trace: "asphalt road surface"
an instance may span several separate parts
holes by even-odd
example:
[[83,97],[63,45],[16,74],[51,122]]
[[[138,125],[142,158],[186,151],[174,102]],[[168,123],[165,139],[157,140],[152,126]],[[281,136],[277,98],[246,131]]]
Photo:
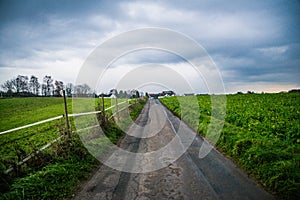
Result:
[[[135,168],[134,173],[131,173],[118,170],[102,165],[89,181],[84,184],[79,192],[75,195],[74,199],[114,199],[118,200],[124,199],[128,200],[141,199],[246,199],[274,199],[274,197],[267,192],[250,178],[230,160],[213,148],[211,152],[204,158],[199,158],[199,149],[204,141],[201,137],[196,136],[187,150],[176,160],[168,163],[164,161],[165,167],[151,172],[151,164],[154,168],[158,166],[159,160],[170,159],[170,153],[162,153],[157,161],[151,157],[146,164],[144,160],[134,160],[130,159],[124,162]],[[195,135],[193,131],[164,107],[156,100],[149,100],[134,125],[129,128],[128,133],[123,139],[120,144],[120,148],[130,152],[137,153],[155,152],[170,143],[176,135],[179,128],[179,123],[183,124],[183,131],[188,135]],[[137,171],[138,168],[143,169],[144,166],[147,172]],[[117,155],[111,155],[117,159]],[[124,156],[120,160],[125,159]]]

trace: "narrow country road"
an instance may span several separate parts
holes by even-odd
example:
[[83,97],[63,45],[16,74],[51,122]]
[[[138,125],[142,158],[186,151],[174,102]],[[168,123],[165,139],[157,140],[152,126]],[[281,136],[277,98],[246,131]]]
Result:
[[[75,196],[74,199],[114,199],[119,200],[124,199],[128,200],[141,199],[244,199],[274,199],[274,197],[268,193],[261,187],[251,179],[230,160],[214,149],[204,158],[199,158],[199,150],[203,142],[202,137],[196,136],[187,150],[176,160],[170,163],[165,167],[157,170],[144,173],[132,173],[119,171],[103,165],[81,189]],[[162,148],[170,142],[175,135],[180,123],[184,124],[184,132],[196,134],[192,130],[165,108],[156,100],[149,100],[137,120],[136,125],[132,125],[129,129],[128,134],[123,139],[120,144],[121,148],[127,151],[141,153],[152,152]],[[130,160],[132,166],[142,167],[147,165],[144,163],[136,163]],[[145,124],[152,124],[144,129],[139,127],[146,127]],[[164,153],[159,158],[164,160]],[[147,132],[147,137],[142,136]],[[154,163],[155,159],[150,161]],[[148,168],[150,163],[147,163]]]

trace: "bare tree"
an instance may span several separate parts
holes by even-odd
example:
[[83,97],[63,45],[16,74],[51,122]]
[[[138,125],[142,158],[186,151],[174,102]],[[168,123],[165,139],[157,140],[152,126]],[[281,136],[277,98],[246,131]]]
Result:
[[74,87],[72,83],[67,83],[66,86],[66,93],[68,97],[71,97],[73,92],[74,92]]
[[76,85],[74,88],[74,92],[77,96],[81,96],[79,95],[82,94],[82,85]]
[[37,96],[39,95],[40,83],[38,82],[38,78],[33,75],[32,75],[29,82],[29,89],[31,93],[37,95]]
[[16,93],[19,94],[21,92],[28,92],[28,76],[18,75],[17,78],[13,79],[12,82],[14,86],[16,89]]
[[64,85],[62,81],[57,81],[56,79],[55,84],[55,91],[56,95],[55,93],[56,96],[61,96],[61,92],[64,88]]
[[90,87],[86,84],[81,84],[83,85],[76,85],[74,89],[76,95],[78,96],[85,97],[90,95],[91,93],[92,95],[92,91]]
[[[44,96],[50,96],[52,95],[61,96],[61,92],[64,88],[64,83],[61,81],[56,81],[54,82],[51,76],[47,75],[43,77],[43,82],[40,84],[37,77],[33,75],[31,75],[29,80],[28,76],[18,75],[17,77],[10,80],[5,81],[0,87],[4,89],[3,94],[10,96],[32,96],[33,94],[38,96],[40,93]],[[88,84],[83,84],[74,86],[72,83],[68,83],[65,88],[66,90],[67,96],[71,97],[74,93],[78,96],[84,97],[88,97],[97,96],[95,92],[91,88]]]
[[129,96],[127,92],[128,91],[124,91],[124,98],[128,98]]
[[22,95],[29,92],[29,89],[28,76],[26,76],[18,75],[17,78],[16,78],[9,80],[8,80],[2,85],[1,86],[8,94],[10,97],[13,93],[17,93],[17,95],[20,95],[20,93],[23,93]]
[[5,83],[0,86],[6,91],[6,92],[10,90],[11,91],[15,90],[14,89],[13,80],[8,80],[4,82]]
[[120,90],[118,94],[118,97],[121,98],[125,98],[125,96],[123,90]]
[[47,96],[47,88],[46,84],[42,84],[42,94],[43,96]]
[[28,92],[29,89],[28,84],[29,86],[28,82],[28,78],[29,80],[28,76],[24,76],[20,75],[18,77],[20,80],[20,84],[21,92],[24,92],[22,93],[27,92]]
[[83,94],[86,95],[91,94],[92,93],[92,89],[90,88],[91,87],[86,84],[83,84],[82,86],[83,90]]
[[46,96],[50,96],[51,94],[51,90],[53,93],[53,87],[54,89],[53,82],[53,78],[52,80],[51,76],[47,75],[43,78],[43,82],[45,83],[46,87],[46,92],[47,90]]
[[18,75],[18,77],[14,79],[13,80],[14,87],[16,88],[16,93],[19,94],[21,90],[21,78],[19,76],[21,75]]
[[12,96],[13,92],[15,91],[14,82],[13,80],[9,80],[5,81],[3,85],[0,86],[4,89],[8,96]]

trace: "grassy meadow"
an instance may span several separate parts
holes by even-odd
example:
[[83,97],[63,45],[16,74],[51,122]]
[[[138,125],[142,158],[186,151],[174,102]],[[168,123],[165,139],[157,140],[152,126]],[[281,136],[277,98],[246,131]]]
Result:
[[[99,163],[94,157],[90,155],[82,143],[77,132],[73,132],[72,138],[63,137],[63,138],[21,166],[15,164],[20,161],[49,142],[65,134],[65,120],[62,118],[57,120],[20,130],[0,135],[0,185],[1,191],[0,199],[31,199],[44,198],[59,199],[69,197],[78,186],[82,178],[86,178]],[[2,131],[11,129],[64,114],[63,98],[11,98],[9,99],[0,99],[0,125]],[[112,142],[116,143],[123,134],[115,124],[111,119],[103,129],[107,136]],[[87,99],[75,99],[81,110],[88,111],[102,110],[102,99],[95,99],[95,104],[91,110],[84,109],[91,101]],[[130,106],[130,116],[132,119],[136,118],[144,105],[145,101],[131,101],[131,103],[138,102],[134,106]],[[89,126],[88,121],[90,115],[76,116],[84,127]],[[115,100],[105,99],[103,107],[108,108],[115,104]],[[73,113],[72,106],[72,99],[67,99],[68,109],[68,113]],[[76,131],[77,126],[74,125],[74,117],[70,117],[71,130]],[[11,166],[15,169],[9,174],[3,173]],[[113,111],[109,110],[105,112],[109,117]],[[119,106],[119,110],[128,104],[124,103]],[[127,99],[118,99],[119,103]]]

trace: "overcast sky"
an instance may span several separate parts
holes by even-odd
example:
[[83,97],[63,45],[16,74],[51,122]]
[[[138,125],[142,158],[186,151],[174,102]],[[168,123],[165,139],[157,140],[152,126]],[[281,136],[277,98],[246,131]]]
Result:
[[[218,68],[223,78],[226,93],[233,93],[238,91],[277,92],[300,87],[300,1],[292,0],[235,1],[207,0],[183,1],[94,1],[62,0],[58,1],[48,0],[0,0],[0,83],[19,75],[37,75],[41,82],[44,75],[52,75],[54,79],[69,82],[75,82],[81,67],[90,54],[99,45],[108,39],[124,32],[138,28],[151,27],[158,27],[170,29],[177,31],[190,37],[204,47]],[[147,52],[142,56],[138,53],[134,58],[130,55],[124,60],[118,62],[120,66],[112,69],[119,76],[123,76],[128,67],[141,65],[148,70],[153,67],[153,63],[180,67],[183,61],[161,52]],[[102,88],[106,90],[114,85],[112,84]],[[143,74],[143,69],[138,71]],[[116,81],[112,77],[111,82]]]

